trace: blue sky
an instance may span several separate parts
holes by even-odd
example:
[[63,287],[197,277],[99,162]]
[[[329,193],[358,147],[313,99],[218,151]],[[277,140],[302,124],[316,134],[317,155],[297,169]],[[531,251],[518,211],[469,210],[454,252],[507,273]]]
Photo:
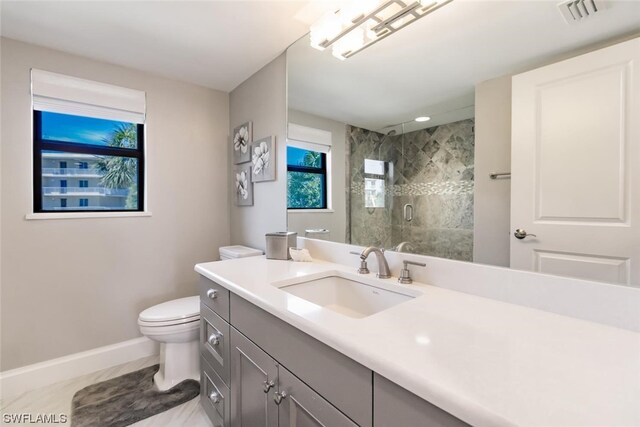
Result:
[[47,112],[42,112],[42,134],[44,139],[73,142],[96,145],[106,145],[102,140],[107,137],[120,125],[125,123],[116,121],[77,116]]
[[303,161],[305,155],[309,150],[302,149],[294,147],[288,146],[287,149],[287,164],[292,165],[302,165]]

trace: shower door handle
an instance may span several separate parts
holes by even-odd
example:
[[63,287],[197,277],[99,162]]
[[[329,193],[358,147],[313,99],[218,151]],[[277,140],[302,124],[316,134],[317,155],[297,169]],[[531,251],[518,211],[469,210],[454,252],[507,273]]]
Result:
[[413,217],[413,206],[410,204],[405,204],[403,208],[403,212],[404,220],[408,222],[412,221]]

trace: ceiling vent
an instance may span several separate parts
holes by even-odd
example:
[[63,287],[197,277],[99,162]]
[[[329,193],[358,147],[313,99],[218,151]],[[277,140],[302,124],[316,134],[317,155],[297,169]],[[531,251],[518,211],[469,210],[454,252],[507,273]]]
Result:
[[557,4],[563,17],[567,23],[574,23],[583,21],[599,12],[602,8],[602,4],[601,0],[570,0]]

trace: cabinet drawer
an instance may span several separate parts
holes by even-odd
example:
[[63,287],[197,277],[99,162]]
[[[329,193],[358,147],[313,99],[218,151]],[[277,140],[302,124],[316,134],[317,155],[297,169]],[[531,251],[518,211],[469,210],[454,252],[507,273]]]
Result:
[[256,306],[232,293],[231,298],[231,314],[233,326],[273,358],[286,367],[305,383],[360,426],[365,427],[372,427],[372,375],[372,371],[351,359]]
[[201,304],[203,303],[221,317],[227,321],[229,321],[229,291],[213,281],[201,276],[199,279],[200,297]]
[[229,385],[230,368],[229,357],[230,341],[230,328],[229,324],[203,304],[201,304],[201,313],[200,348],[201,354],[224,382],[225,384]]
[[327,401],[283,367],[279,365],[278,370],[279,379],[278,392],[281,398],[279,405],[279,427],[290,427],[305,426],[322,427],[326,426],[337,427],[357,427],[357,425]]
[[207,414],[214,427],[230,427],[230,393],[229,389],[217,375],[213,369],[203,357],[201,357],[201,389],[200,398],[202,406]]

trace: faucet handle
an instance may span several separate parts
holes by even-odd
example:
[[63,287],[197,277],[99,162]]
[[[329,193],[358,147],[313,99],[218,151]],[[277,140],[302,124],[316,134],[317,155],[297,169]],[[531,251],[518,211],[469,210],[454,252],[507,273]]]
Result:
[[407,269],[408,265],[414,265],[424,267],[426,267],[426,264],[424,263],[417,262],[406,260],[404,262],[403,260],[404,266],[404,268]]
[[360,274],[368,274],[370,273],[366,260],[363,258],[361,253],[353,251],[350,251],[350,254],[356,255],[360,256],[361,260],[360,262],[360,266],[357,271]]
[[424,267],[426,267],[426,264],[407,260],[403,260],[403,268],[401,271],[400,277],[398,278],[398,282],[402,284],[410,284],[413,282],[408,265],[414,265]]

